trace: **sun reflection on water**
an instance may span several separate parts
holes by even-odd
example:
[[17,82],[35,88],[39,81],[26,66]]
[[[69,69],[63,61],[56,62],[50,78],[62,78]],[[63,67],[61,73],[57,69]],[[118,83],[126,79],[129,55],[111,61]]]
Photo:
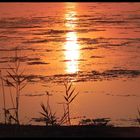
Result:
[[65,59],[67,60],[66,63],[66,72],[69,73],[75,73],[79,71],[79,64],[78,60],[80,56],[79,43],[78,45],[77,37],[77,33],[75,31],[76,24],[75,23],[77,19],[76,14],[77,13],[73,10],[74,11],[68,11],[65,15],[66,24],[65,25],[68,30],[69,30],[71,31],[67,33],[66,36],[65,51],[66,49],[65,54]]

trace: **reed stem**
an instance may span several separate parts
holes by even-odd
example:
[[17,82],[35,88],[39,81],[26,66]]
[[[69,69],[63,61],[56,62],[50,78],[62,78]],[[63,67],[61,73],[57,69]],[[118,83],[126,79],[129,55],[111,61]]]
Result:
[[2,87],[3,99],[3,103],[4,115],[4,119],[5,125],[7,123],[6,120],[6,102],[5,93],[3,80],[2,75],[2,71],[0,69],[0,75]]

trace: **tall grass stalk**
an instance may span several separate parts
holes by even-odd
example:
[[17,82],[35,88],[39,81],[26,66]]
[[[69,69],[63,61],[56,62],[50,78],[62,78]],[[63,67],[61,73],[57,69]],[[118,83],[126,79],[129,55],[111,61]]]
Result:
[[139,123],[140,126],[140,111],[138,107],[137,108],[138,114],[137,118],[137,122]]
[[40,113],[43,117],[43,121],[45,121],[46,125],[46,126],[51,125],[52,126],[57,125],[57,120],[56,113],[52,113],[52,110],[50,106],[50,104],[49,100],[50,102],[49,97],[52,95],[48,93],[50,92],[46,92],[47,98],[47,105],[46,106],[42,103],[41,102],[41,107],[43,112],[40,112]]
[[[11,99],[13,106],[14,109],[15,107],[15,118],[12,116],[15,121],[16,119],[16,123],[19,125],[20,124],[19,117],[19,104],[21,92],[25,87],[27,84],[27,78],[23,76],[24,70],[21,72],[20,71],[20,57],[18,56],[17,47],[15,51],[15,56],[13,61],[14,63],[14,68],[10,67],[12,66],[10,64],[9,67],[11,71],[7,71],[9,78],[6,79],[6,81],[8,85],[13,87],[15,90],[16,95],[15,100],[15,106],[14,104],[12,95],[11,94]],[[10,91],[11,93],[11,88]]]
[[2,71],[0,69],[0,73],[1,83],[3,96],[3,103],[4,117],[4,121],[6,125],[6,100],[5,95],[4,84],[2,75]]
[[64,97],[65,103],[67,107],[66,106],[66,111],[64,115],[65,115],[67,119],[68,125],[71,125],[70,110],[70,105],[74,100],[79,93],[76,93],[74,96],[75,90],[75,88],[72,88],[72,82],[69,83],[67,80],[66,82],[64,82],[65,89],[65,93]]

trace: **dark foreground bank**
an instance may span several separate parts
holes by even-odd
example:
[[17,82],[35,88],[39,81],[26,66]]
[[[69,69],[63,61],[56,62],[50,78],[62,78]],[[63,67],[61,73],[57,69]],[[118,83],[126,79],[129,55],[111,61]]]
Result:
[[59,126],[51,127],[53,126],[48,127],[44,126],[32,126],[28,125],[22,126],[24,125],[19,126],[9,125],[0,125],[0,137],[140,137],[140,127],[103,127],[85,126]]

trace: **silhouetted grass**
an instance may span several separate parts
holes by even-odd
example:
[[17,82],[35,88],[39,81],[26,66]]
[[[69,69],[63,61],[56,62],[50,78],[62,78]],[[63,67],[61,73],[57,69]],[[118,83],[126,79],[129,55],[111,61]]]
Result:
[[6,103],[5,92],[3,79],[1,69],[0,71],[0,75],[2,88],[3,99],[3,103],[4,117],[4,121],[6,125]]
[[[7,117],[9,123],[11,123],[13,119],[18,125],[20,124],[19,117],[19,105],[21,92],[25,87],[27,85],[27,81],[26,77],[23,76],[24,72],[24,69],[21,73],[20,70],[20,66],[21,62],[20,61],[20,57],[18,55],[18,48],[15,48],[15,56],[13,60],[13,62],[14,66],[12,67],[9,63],[9,70],[7,70],[7,78],[5,79],[4,80],[6,84],[9,88],[10,96],[12,104],[12,107],[7,109],[5,107],[5,111],[8,117],[8,119]],[[15,99],[15,103],[14,105],[14,101],[11,90],[11,87],[15,89],[15,95],[16,93]],[[14,111],[12,114],[11,111]]]
[[64,101],[66,102],[63,102],[63,113],[61,117],[57,117],[56,114],[57,113],[53,113],[50,105],[49,98],[52,94],[49,94],[49,92],[46,92],[47,98],[47,104],[45,104],[41,103],[41,106],[42,112],[39,113],[42,115],[42,117],[38,118],[33,118],[31,119],[37,122],[45,122],[47,127],[48,126],[51,125],[51,126],[58,125],[62,125],[64,124],[71,125],[70,109],[70,105],[74,100],[78,94],[77,92],[74,96],[75,88],[72,88],[72,82],[69,83],[68,81],[66,82],[64,82],[65,90]]
[[43,117],[44,122],[45,120],[46,126],[51,125],[52,126],[57,125],[57,120],[56,113],[53,113],[51,107],[50,108],[49,96],[50,96],[52,95],[48,93],[50,92],[46,92],[47,98],[47,105],[46,106],[42,103],[41,102],[41,107],[43,112],[40,112],[40,113]]
[[138,107],[137,110],[138,112],[137,121],[139,124],[140,126],[140,111]]
[[67,80],[66,82],[64,82],[65,89],[65,93],[64,98],[66,106],[67,106],[66,109],[65,113],[67,117],[68,123],[70,125],[71,125],[70,110],[70,105],[79,93],[76,93],[74,96],[75,91],[75,88],[72,88],[72,82],[69,83]]

